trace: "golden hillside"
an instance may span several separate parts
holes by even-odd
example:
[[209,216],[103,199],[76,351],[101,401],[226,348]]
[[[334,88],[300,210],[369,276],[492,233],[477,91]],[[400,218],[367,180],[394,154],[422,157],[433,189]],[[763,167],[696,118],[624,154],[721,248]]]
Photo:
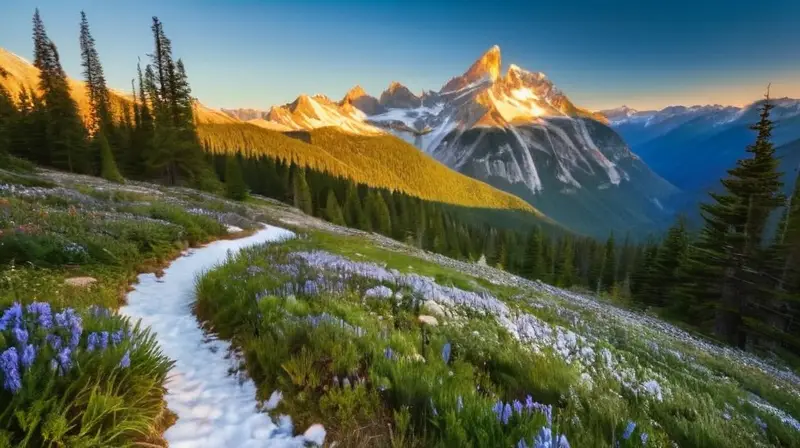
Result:
[[223,153],[247,148],[249,157],[257,155],[267,155],[287,161],[294,161],[298,165],[324,171],[373,186],[397,190],[427,200],[473,207],[527,210],[543,218],[541,213],[519,198],[452,170],[402,140],[392,136],[362,136],[345,133],[334,128],[321,128],[310,131],[294,131],[290,137],[282,133],[243,123],[234,125],[208,124],[199,126],[200,138],[213,153]]
[[[38,91],[39,71],[32,63],[0,47],[0,67],[8,74],[4,77],[0,76],[0,84],[6,87],[15,98],[23,88],[32,88]],[[195,117],[198,123],[234,123],[238,121],[221,112],[208,108],[199,103],[195,103]],[[85,120],[88,115],[89,109],[88,98],[84,82],[69,77],[68,81],[72,95],[79,107],[81,115]],[[123,107],[130,107],[131,102],[130,94],[111,89],[112,110],[118,115]],[[132,70],[132,78],[135,74],[135,70]]]

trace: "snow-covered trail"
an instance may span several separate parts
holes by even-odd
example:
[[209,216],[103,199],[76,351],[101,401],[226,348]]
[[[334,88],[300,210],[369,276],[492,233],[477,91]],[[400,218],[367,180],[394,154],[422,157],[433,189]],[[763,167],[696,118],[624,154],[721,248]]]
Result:
[[303,435],[293,436],[290,417],[281,417],[277,424],[266,414],[257,410],[256,388],[251,379],[231,375],[230,370],[235,361],[228,356],[230,344],[205,333],[192,312],[196,276],[225,260],[229,251],[236,253],[242,248],[265,242],[293,237],[293,232],[267,225],[263,230],[243,239],[218,241],[201,248],[191,250],[171,263],[160,279],[153,274],[141,274],[134,288],[127,296],[127,305],[120,309],[120,313],[151,328],[164,354],[176,362],[166,385],[166,401],[169,409],[178,415],[178,421],[164,433],[165,438],[173,448],[192,447],[212,448],[217,447],[287,447],[304,446],[305,441],[318,440],[324,436],[324,429],[319,425],[314,425]]

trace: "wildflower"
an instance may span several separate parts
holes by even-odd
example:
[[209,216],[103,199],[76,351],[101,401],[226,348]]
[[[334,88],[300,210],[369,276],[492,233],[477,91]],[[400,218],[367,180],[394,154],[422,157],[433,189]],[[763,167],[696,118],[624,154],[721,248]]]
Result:
[[443,346],[442,351],[442,358],[445,364],[448,364],[449,362],[451,351],[451,344],[448,342]]
[[463,400],[461,395],[460,394],[457,398],[456,407],[458,412],[460,412],[463,408]]
[[53,334],[48,334],[46,337],[46,342],[56,351],[60,350],[63,344],[62,338],[57,335]]
[[129,367],[131,362],[130,357],[130,351],[128,350],[123,356],[121,360],[120,359],[119,367],[124,369]]
[[502,416],[502,420],[503,424],[508,424],[508,422],[512,414],[512,409],[510,404],[506,403],[503,409]]
[[350,378],[345,377],[342,381],[342,387],[346,388],[350,388],[351,387],[351,383],[349,379]]
[[104,331],[100,333],[100,348],[101,350],[105,350],[108,346],[109,340],[109,333],[106,331]]
[[22,322],[22,313],[23,313],[21,305],[19,303],[15,302],[11,307],[6,309],[3,314],[0,318],[0,331],[3,331],[7,329],[9,325],[15,328],[20,326]]
[[493,411],[496,415],[499,422],[502,420],[503,407],[503,403],[502,401],[498,401],[493,407]]
[[28,332],[24,329],[17,327],[12,330],[12,334],[14,338],[20,346],[24,346],[28,340]]
[[53,319],[50,304],[45,302],[33,302],[26,307],[28,312],[29,313],[37,317],[37,321],[40,326],[46,330],[51,328],[53,324]]
[[525,407],[528,411],[532,411],[534,409],[535,403],[533,400],[531,395],[527,395],[525,403]]
[[759,416],[756,416],[755,419],[756,424],[764,431],[766,431],[767,427],[767,423],[762,420]]
[[387,347],[384,352],[384,354],[385,358],[390,360],[394,358],[394,354],[392,349],[390,348],[392,347]]
[[645,446],[648,440],[649,436],[646,432],[642,432],[640,435],[642,446]]
[[634,431],[636,427],[635,423],[631,421],[629,421],[625,430],[622,435],[623,440],[628,440]]
[[549,427],[546,426],[541,428],[534,441],[533,448],[552,448],[552,433]]
[[1,354],[0,355],[0,370],[2,370],[4,379],[3,387],[8,391],[12,393],[15,393],[21,389],[22,385],[19,370],[19,361],[17,351],[15,347],[10,347]]
[[27,369],[32,365],[35,360],[36,354],[36,349],[34,345],[28,344],[23,351],[21,359],[21,364],[23,368]]
[[557,443],[557,448],[570,448],[570,444],[569,444],[565,435],[561,434],[558,438]]
[[95,332],[91,332],[88,337],[87,340],[87,350],[88,352],[92,352],[96,349],[99,344],[100,340],[99,334]]
[[524,439],[521,438],[518,442],[516,446],[518,448],[528,448],[528,446]]
[[523,404],[518,400],[515,399],[512,404],[514,409],[516,413],[521,415],[522,413],[523,408]]
[[[67,372],[72,368],[71,351],[69,347],[65,347],[58,353],[54,359],[57,363],[56,366],[58,370],[59,375],[63,376]],[[51,362],[51,368],[53,365]]]
[[122,343],[123,337],[124,337],[122,329],[112,333],[111,337],[113,346],[116,346]]

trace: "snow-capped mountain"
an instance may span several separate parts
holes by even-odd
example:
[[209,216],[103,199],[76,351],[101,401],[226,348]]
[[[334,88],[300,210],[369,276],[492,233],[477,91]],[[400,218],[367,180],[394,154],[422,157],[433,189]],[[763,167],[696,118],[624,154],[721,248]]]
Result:
[[[670,213],[662,207],[664,199],[676,192],[675,188],[655,174],[632,152],[616,132],[608,126],[606,116],[578,107],[542,73],[527,71],[513,64],[503,73],[499,46],[488,50],[461,75],[451,78],[437,91],[426,91],[416,94],[398,82],[394,82],[376,98],[357,86],[349,91],[341,101],[334,102],[324,97],[300,97],[291,104],[271,109],[255,118],[289,130],[334,126],[358,134],[391,133],[411,143],[453,169],[515,194],[557,221],[577,231],[605,236],[611,230],[640,228],[662,222]],[[227,112],[233,116],[250,118],[252,114],[247,111]]]

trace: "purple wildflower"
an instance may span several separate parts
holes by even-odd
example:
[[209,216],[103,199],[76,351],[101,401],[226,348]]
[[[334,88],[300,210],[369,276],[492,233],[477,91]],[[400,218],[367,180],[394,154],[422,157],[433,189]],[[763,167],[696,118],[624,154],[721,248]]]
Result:
[[40,326],[45,329],[50,329],[53,324],[53,319],[50,304],[45,302],[33,302],[26,307],[27,311],[32,315],[37,316],[37,321]]
[[546,426],[541,428],[534,441],[533,448],[552,448],[552,435],[551,428]]
[[557,447],[555,448],[570,448],[570,445],[565,435],[561,434],[558,438],[557,443]]
[[59,375],[63,375],[71,369],[72,365],[71,352],[70,348],[65,347],[58,353],[56,357]]
[[496,402],[492,409],[495,414],[496,414],[498,421],[502,421],[503,407],[503,402],[501,401],[497,401],[499,402]]
[[63,344],[63,342],[60,336],[53,334],[48,334],[46,337],[46,342],[56,351],[60,350]]
[[767,427],[767,423],[762,420],[759,416],[756,416],[755,419],[756,424],[757,424],[762,431],[766,431]]
[[104,351],[108,346],[109,340],[109,333],[106,331],[104,331],[100,333],[100,349]]
[[392,349],[390,348],[392,347],[387,347],[384,352],[384,354],[385,358],[391,360],[394,358],[394,354]]
[[457,411],[460,412],[463,408],[463,400],[461,395],[460,394],[457,398],[456,405]]
[[628,440],[634,431],[636,427],[635,423],[629,420],[626,428],[622,435],[623,440]]
[[112,333],[111,337],[113,346],[116,346],[122,343],[122,342],[124,335],[122,330],[118,330],[118,331]]
[[525,408],[530,411],[531,411],[534,409],[535,403],[533,400],[531,395],[527,395],[525,403]]
[[23,312],[22,307],[17,301],[11,307],[6,309],[3,314],[0,318],[0,332],[5,330],[11,325],[14,329],[20,326],[22,322],[22,316]]
[[35,360],[36,354],[36,349],[34,345],[28,344],[23,351],[21,359],[21,363],[22,367],[26,369],[31,367],[31,366]]
[[523,404],[518,400],[515,399],[512,404],[513,408],[516,413],[521,415],[522,413],[523,408]]
[[98,333],[94,332],[91,332],[88,337],[87,340],[87,350],[88,352],[92,352],[96,349],[100,342],[100,338]]
[[521,438],[518,442],[516,446],[516,448],[528,448],[528,446],[524,439]]
[[513,412],[510,404],[506,403],[503,409],[502,416],[502,420],[503,424],[508,424],[508,422]]
[[442,358],[445,364],[448,364],[449,362],[450,357],[451,353],[451,344],[448,342],[443,346],[442,351]]
[[3,387],[8,391],[15,394],[22,387],[19,369],[19,361],[17,351],[15,347],[10,347],[1,354],[0,355],[0,370],[2,370],[4,379]]
[[640,435],[642,446],[645,446],[647,443],[649,436],[646,432],[642,432]]
[[123,356],[121,360],[120,359],[119,367],[124,369],[129,367],[131,362],[130,357],[130,351],[128,350]]
[[19,345],[23,346],[27,343],[29,335],[25,329],[17,327],[12,330],[12,335]]

